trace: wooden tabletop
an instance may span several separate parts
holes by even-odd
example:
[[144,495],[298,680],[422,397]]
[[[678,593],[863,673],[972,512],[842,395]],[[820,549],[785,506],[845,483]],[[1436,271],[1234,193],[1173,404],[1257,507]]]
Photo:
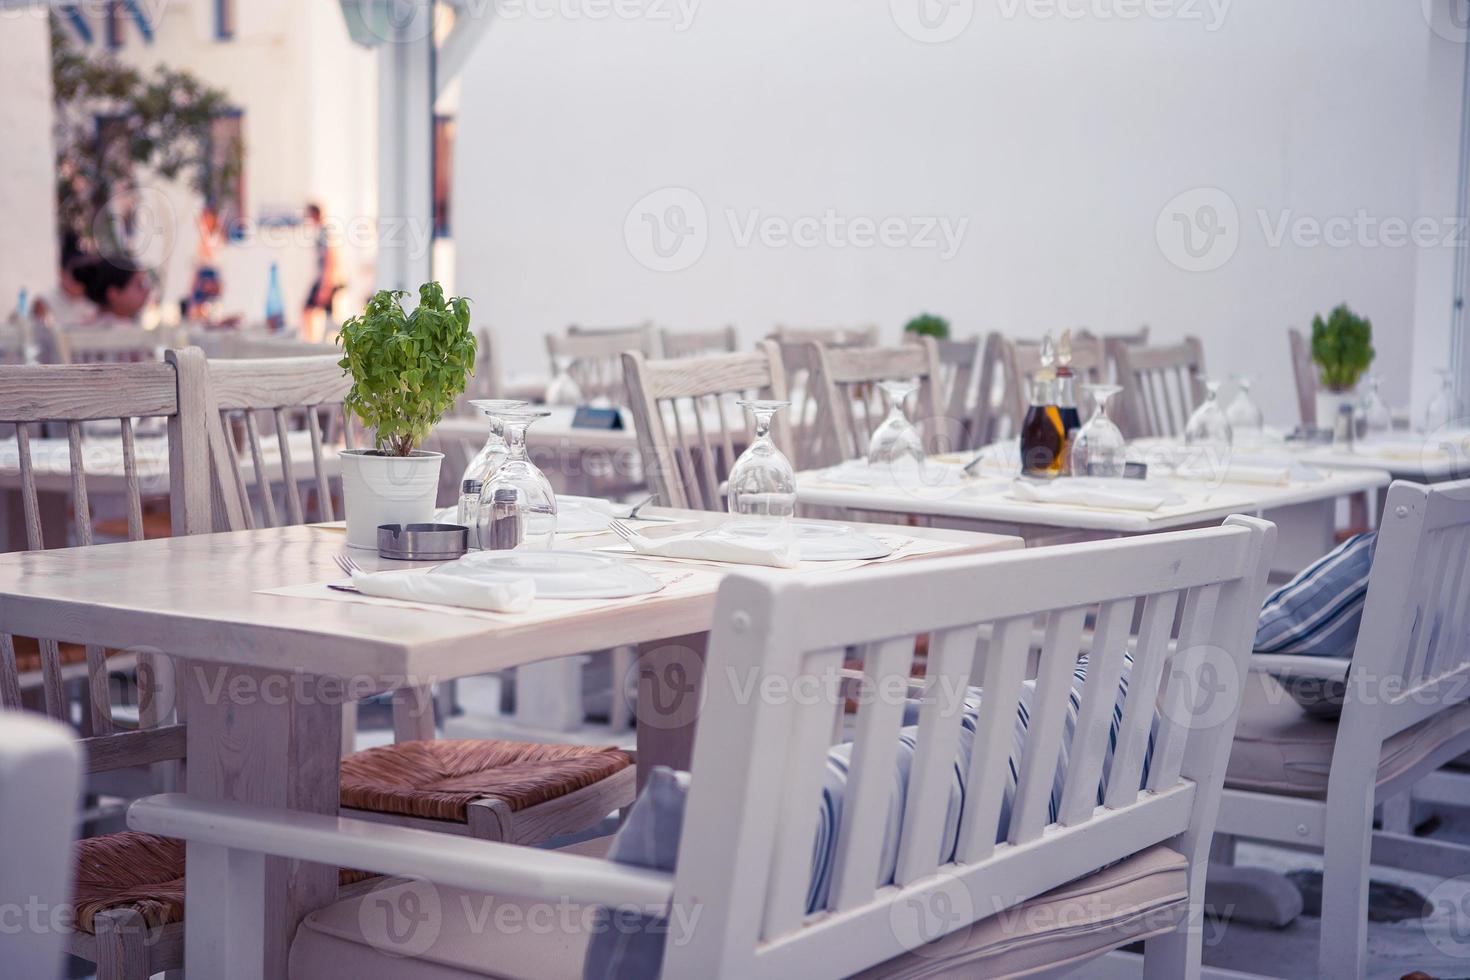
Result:
[[[333,560],[346,546],[340,530],[306,526],[0,555],[0,620],[9,632],[75,642],[104,642],[111,647],[149,647],[190,661],[289,670],[344,677],[412,678],[417,683],[479,674],[540,660],[619,645],[644,642],[708,630],[718,578],[700,594],[652,595],[633,603],[526,625],[506,624],[454,613],[261,594],[260,590],[341,579]],[[1001,535],[880,525],[874,530],[955,543],[961,547],[945,554],[1007,550],[1023,546],[1019,539]],[[728,519],[728,515],[651,509],[652,514],[689,519],[690,523],[646,530],[650,537],[711,526]],[[616,543],[611,534],[567,541],[565,548],[592,548]],[[366,568],[404,567],[359,550],[352,555]]]

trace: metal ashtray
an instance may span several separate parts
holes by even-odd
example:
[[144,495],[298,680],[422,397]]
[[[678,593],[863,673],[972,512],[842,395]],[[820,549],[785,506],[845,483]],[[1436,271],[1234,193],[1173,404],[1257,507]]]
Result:
[[378,553],[381,558],[414,561],[444,561],[457,559],[466,554],[468,549],[468,528],[458,524],[415,523],[406,525],[392,524],[379,525],[377,533]]

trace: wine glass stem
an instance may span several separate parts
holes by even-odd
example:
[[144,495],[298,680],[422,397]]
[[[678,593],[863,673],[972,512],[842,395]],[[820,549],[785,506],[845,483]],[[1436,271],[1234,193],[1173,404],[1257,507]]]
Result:
[[758,439],[765,438],[769,433],[774,412],[758,411],[754,413],[754,419],[755,437]]
[[504,424],[504,436],[511,455],[519,459],[526,459],[526,440],[527,424],[509,422]]

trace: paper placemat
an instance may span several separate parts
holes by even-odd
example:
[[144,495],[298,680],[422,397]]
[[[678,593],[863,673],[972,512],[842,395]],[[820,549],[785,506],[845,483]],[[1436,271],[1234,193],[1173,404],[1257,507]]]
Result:
[[725,573],[747,569],[752,569],[779,574],[815,574],[844,571],[867,565],[879,564],[961,549],[966,545],[949,541],[865,532],[894,550],[885,557],[873,559],[854,559],[831,561],[803,561],[793,568],[786,568],[638,554],[625,544],[603,547],[595,550],[616,554],[628,559],[655,564],[673,564],[718,569]]
[[[475,618],[509,626],[531,625],[612,607],[635,605],[652,599],[712,593],[722,576],[712,571],[696,568],[647,569],[663,586],[660,591],[639,596],[605,599],[536,599],[526,611],[519,613],[499,613],[453,606],[376,597],[330,589],[327,582],[256,590],[257,594],[384,606]],[[433,565],[422,570],[427,573]],[[339,577],[330,582],[341,582]]]
[[[622,521],[637,529],[650,528],[676,527],[697,522],[694,518],[650,519],[636,518]],[[592,537],[612,535],[611,529],[571,532],[558,532],[556,538],[558,542]],[[312,523],[305,526],[312,528],[346,533],[345,521]]]

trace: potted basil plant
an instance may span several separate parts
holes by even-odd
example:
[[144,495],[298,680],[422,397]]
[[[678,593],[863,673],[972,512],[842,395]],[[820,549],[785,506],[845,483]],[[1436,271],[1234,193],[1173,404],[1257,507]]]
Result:
[[1317,426],[1331,428],[1342,404],[1355,404],[1354,387],[1374,360],[1371,321],[1355,314],[1343,303],[1332,310],[1325,321],[1320,314],[1313,318],[1311,338],[1311,358],[1319,373],[1320,385],[1316,396]]
[[446,298],[441,284],[432,281],[419,287],[419,304],[407,315],[400,301],[408,293],[381,289],[371,298],[362,314],[345,322],[337,339],[345,354],[339,364],[354,381],[344,403],[374,434],[373,449],[343,450],[340,455],[348,546],[376,549],[378,525],[430,522],[433,514],[443,453],[421,451],[418,447],[463,391],[475,364],[476,340],[471,330],[468,299]]
[[947,319],[926,312],[914,317],[905,324],[904,331],[906,335],[923,336],[931,337],[938,341],[947,340],[950,335],[950,325]]

